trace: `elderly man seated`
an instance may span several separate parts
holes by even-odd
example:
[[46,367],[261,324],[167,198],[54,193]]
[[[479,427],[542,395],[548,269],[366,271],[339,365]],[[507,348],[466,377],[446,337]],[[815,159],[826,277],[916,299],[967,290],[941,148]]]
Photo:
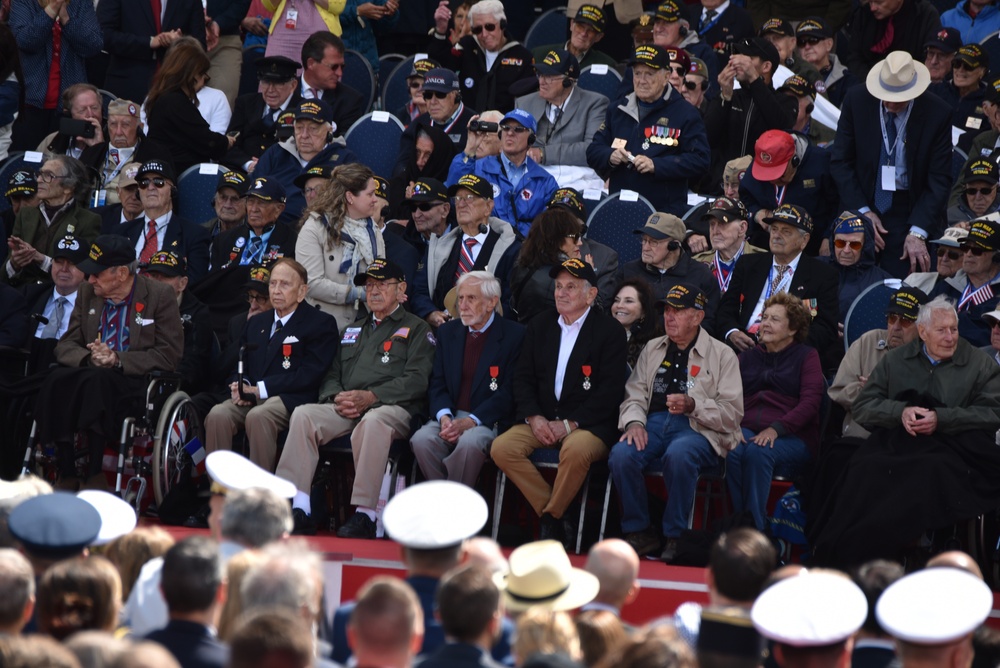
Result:
[[839,322],[842,328],[849,310],[855,299],[869,286],[893,278],[890,274],[876,265],[874,229],[870,221],[859,212],[853,211],[845,211],[832,222],[832,255],[826,258],[839,274]]
[[947,213],[949,225],[970,221],[982,217],[1000,210],[1000,199],[997,195],[1000,178],[1000,168],[994,160],[986,157],[972,161],[966,168],[963,173],[961,182],[963,186],[962,195],[957,203],[949,208]]
[[65,480],[77,476],[72,455],[74,433],[86,429],[90,450],[88,477],[101,473],[105,442],[116,438],[130,405],[141,400],[148,373],[155,370],[173,371],[180,361],[183,347],[183,335],[176,294],[170,286],[137,275],[134,249],[126,238],[115,235],[103,235],[94,240],[87,257],[77,267],[89,277],[78,293],[68,330],[55,348],[56,359],[62,365],[48,375],[40,391],[35,412],[40,443],[56,443],[61,475]]
[[236,265],[269,265],[281,257],[293,257],[297,235],[293,226],[278,224],[279,217],[285,208],[285,190],[275,178],[257,177],[243,196],[246,214],[245,221],[217,237],[213,243],[210,266],[214,270]]
[[962,266],[965,253],[961,247],[969,232],[969,223],[963,223],[947,228],[940,239],[933,240],[929,243],[934,247],[937,258],[936,271],[920,272],[913,272],[906,277],[905,283],[929,293],[938,282],[955,276]]
[[744,254],[760,253],[765,251],[747,242],[750,215],[745,206],[737,199],[725,196],[714,200],[702,217],[702,222],[708,222],[712,249],[694,255],[694,260],[707,264],[718,284],[720,295],[725,293],[731,280],[736,263]]
[[339,350],[320,387],[319,403],[300,406],[292,414],[287,441],[277,467],[277,475],[294,483],[298,491],[293,502],[293,513],[297,533],[315,533],[316,527],[311,517],[310,491],[319,457],[319,447],[337,437],[350,433],[356,473],[351,502],[357,511],[338,531],[338,536],[345,538],[376,538],[375,510],[391,443],[395,439],[408,436],[413,415],[425,409],[427,388],[433,362],[435,341],[426,322],[402,309],[400,299],[407,291],[402,269],[390,261],[377,257],[365,271],[355,276],[354,285],[365,288],[369,314],[344,330]]
[[813,551],[818,563],[852,566],[874,558],[899,558],[899,551],[918,540],[924,531],[948,526],[995,509],[1000,495],[1000,455],[994,437],[1000,425],[1000,367],[988,355],[958,336],[959,317],[952,302],[940,295],[921,307],[916,323],[919,338],[890,352],[876,365],[852,407],[854,419],[873,433],[854,457],[839,487],[841,491],[816,520],[818,529]]
[[160,155],[165,155],[165,149],[147,141],[142,131],[142,123],[140,119],[140,106],[130,100],[117,99],[109,102],[107,124],[108,136],[107,140],[85,148],[80,155],[80,160],[97,175],[96,188],[91,201],[93,206],[119,203],[118,181],[125,170],[130,166],[138,167],[145,160]]
[[959,321],[959,334],[974,346],[988,346],[990,339],[990,327],[982,319],[982,315],[993,310],[1000,302],[1000,254],[1000,225],[997,221],[979,220],[974,222],[960,249],[963,253],[962,268],[952,277],[938,282],[930,293],[931,297],[943,295],[956,302]]
[[[246,175],[237,171],[227,171],[220,174],[216,187],[216,193],[212,200],[212,206],[216,216],[202,224],[209,232],[213,245],[210,257],[214,256],[214,244],[218,236],[239,226],[246,220],[246,202],[244,198],[251,184]],[[214,264],[210,262],[210,270],[216,268]]]
[[668,495],[662,521],[662,535],[667,542],[660,558],[668,562],[676,556],[678,537],[688,525],[699,473],[717,467],[727,452],[738,444],[740,423],[743,417],[743,391],[737,357],[727,345],[713,338],[701,327],[708,298],[694,285],[676,284],[660,302],[666,336],[651,340],[640,354],[634,370],[626,386],[618,425],[625,433],[612,449],[609,460],[611,474],[622,500],[622,529],[626,540],[641,557],[659,551],[661,544],[661,533],[651,525],[643,474],[651,470],[662,471]]

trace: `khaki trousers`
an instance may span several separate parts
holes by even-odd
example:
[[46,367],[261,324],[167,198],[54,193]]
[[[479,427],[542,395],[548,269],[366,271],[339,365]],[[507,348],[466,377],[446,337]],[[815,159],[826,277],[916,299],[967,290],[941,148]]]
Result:
[[277,476],[292,482],[299,491],[309,494],[319,459],[318,447],[350,431],[353,456],[356,472],[351,504],[374,509],[377,503],[390,447],[393,440],[407,436],[409,431],[410,415],[405,409],[395,406],[379,406],[368,411],[360,420],[345,418],[338,414],[332,404],[308,404],[296,408],[291,417],[288,437],[276,471]]
[[535,449],[545,447],[536,439],[528,425],[516,425],[501,435],[492,443],[491,456],[495,463],[515,484],[531,505],[538,516],[547,513],[556,518],[561,518],[583,484],[592,463],[607,458],[609,449],[601,439],[584,429],[577,429],[565,438],[559,446],[559,461],[554,485],[550,487],[537,468],[528,458]]
[[213,407],[206,418],[205,424],[207,452],[231,449],[232,438],[241,430],[245,430],[249,442],[250,460],[267,471],[274,471],[278,433],[287,427],[289,422],[287,410],[279,397],[270,397],[262,403],[255,406],[238,406],[228,400]]
[[230,109],[233,109],[239,88],[242,64],[242,45],[239,35],[221,35],[217,47],[208,54],[211,64],[209,72],[212,87],[222,90],[228,99]]

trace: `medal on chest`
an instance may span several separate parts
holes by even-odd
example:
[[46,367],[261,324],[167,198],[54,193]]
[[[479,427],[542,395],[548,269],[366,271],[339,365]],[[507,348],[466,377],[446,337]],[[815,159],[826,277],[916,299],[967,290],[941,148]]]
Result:
[[491,378],[489,385],[490,390],[495,392],[498,388],[498,384],[499,366],[491,366],[489,370]]
[[135,303],[135,323],[137,326],[141,326],[143,321],[142,314],[144,307],[144,303]]
[[653,127],[648,127],[644,129],[644,133],[646,138],[642,144],[642,149],[645,150],[649,149],[650,145],[650,138],[653,132]]
[[685,384],[686,389],[689,394],[693,389],[695,385],[695,379],[700,371],[700,366],[695,365],[690,368],[690,378]]
[[383,353],[381,357],[381,362],[386,365],[389,361],[389,352],[391,348],[391,341],[386,341],[382,344],[383,348]]
[[286,370],[290,368],[291,364],[290,359],[292,351],[292,347],[291,344],[283,344],[282,349],[282,354],[284,358],[282,363],[282,367]]
[[582,386],[585,391],[589,391],[591,389],[592,385],[590,378],[592,371],[592,367],[589,365],[582,365],[582,371],[584,378]]

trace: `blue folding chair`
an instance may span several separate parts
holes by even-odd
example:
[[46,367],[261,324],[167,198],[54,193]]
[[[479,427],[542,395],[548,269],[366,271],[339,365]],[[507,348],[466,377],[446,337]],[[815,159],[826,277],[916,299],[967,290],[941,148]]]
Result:
[[952,149],[951,172],[951,177],[953,182],[957,181],[965,164],[968,159],[968,155],[961,149],[956,146]]
[[995,32],[983,39],[980,43],[984,50],[987,54],[991,65],[990,70],[989,77],[991,77],[1000,71],[1000,32]]
[[846,316],[844,324],[844,338],[845,352],[851,344],[866,332],[873,329],[884,328],[886,324],[885,312],[891,295],[901,287],[902,281],[898,279],[887,279],[881,282],[873,284],[860,293],[851,305]]
[[349,149],[359,156],[360,160],[378,175],[388,179],[391,175],[398,155],[400,137],[404,129],[402,123],[388,111],[378,111],[364,115],[349,128],[344,136]]
[[179,216],[195,223],[199,224],[209,220],[215,216],[215,212],[212,206],[212,201],[216,191],[219,173],[226,170],[223,166],[212,163],[202,163],[191,166],[180,175],[177,185],[178,191],[178,203],[176,211]]
[[389,76],[398,64],[406,60],[407,56],[397,53],[382,54],[379,59],[378,90],[378,99],[380,103],[385,89],[385,84]]
[[365,104],[363,108],[366,112],[371,109],[376,93],[376,78],[373,68],[366,58],[356,51],[349,49],[344,52],[343,83],[356,90],[365,98]]
[[599,197],[590,198],[585,195],[591,195],[590,190],[581,198],[587,219],[588,221],[593,212],[600,203],[607,199],[608,195],[602,191],[599,191]]
[[542,13],[534,22],[528,30],[523,44],[529,51],[538,47],[551,44],[564,44],[568,37],[569,26],[565,7],[556,7]]
[[[6,160],[0,165],[0,187],[6,189],[8,181],[14,172],[23,169],[27,169],[33,172],[37,172],[41,165],[41,161],[33,162],[29,162],[24,159],[25,152],[10,152]],[[10,207],[9,200],[5,197],[0,197],[0,212],[7,211]]]
[[414,58],[410,57],[398,63],[385,78],[382,87],[381,106],[383,110],[393,113],[409,101],[410,95],[406,80],[413,68]]
[[641,249],[639,237],[632,232],[644,223],[648,216],[655,212],[653,205],[641,195],[637,195],[637,201],[625,201],[621,199],[622,192],[618,192],[606,198],[597,205],[587,221],[588,228],[587,237],[611,247],[618,252],[621,264],[640,258]]
[[598,67],[597,72],[594,71],[594,65],[590,65],[582,69],[578,81],[578,86],[583,89],[601,94],[605,96],[610,100],[614,98],[617,90],[622,80],[621,74],[613,68],[604,65]]

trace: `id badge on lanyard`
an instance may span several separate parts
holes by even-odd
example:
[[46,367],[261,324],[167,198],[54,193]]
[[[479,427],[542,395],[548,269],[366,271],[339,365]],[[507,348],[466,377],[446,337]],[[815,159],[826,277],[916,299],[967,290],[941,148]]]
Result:
[[296,30],[298,12],[293,3],[291,6],[286,9],[285,18],[285,28],[288,30]]

